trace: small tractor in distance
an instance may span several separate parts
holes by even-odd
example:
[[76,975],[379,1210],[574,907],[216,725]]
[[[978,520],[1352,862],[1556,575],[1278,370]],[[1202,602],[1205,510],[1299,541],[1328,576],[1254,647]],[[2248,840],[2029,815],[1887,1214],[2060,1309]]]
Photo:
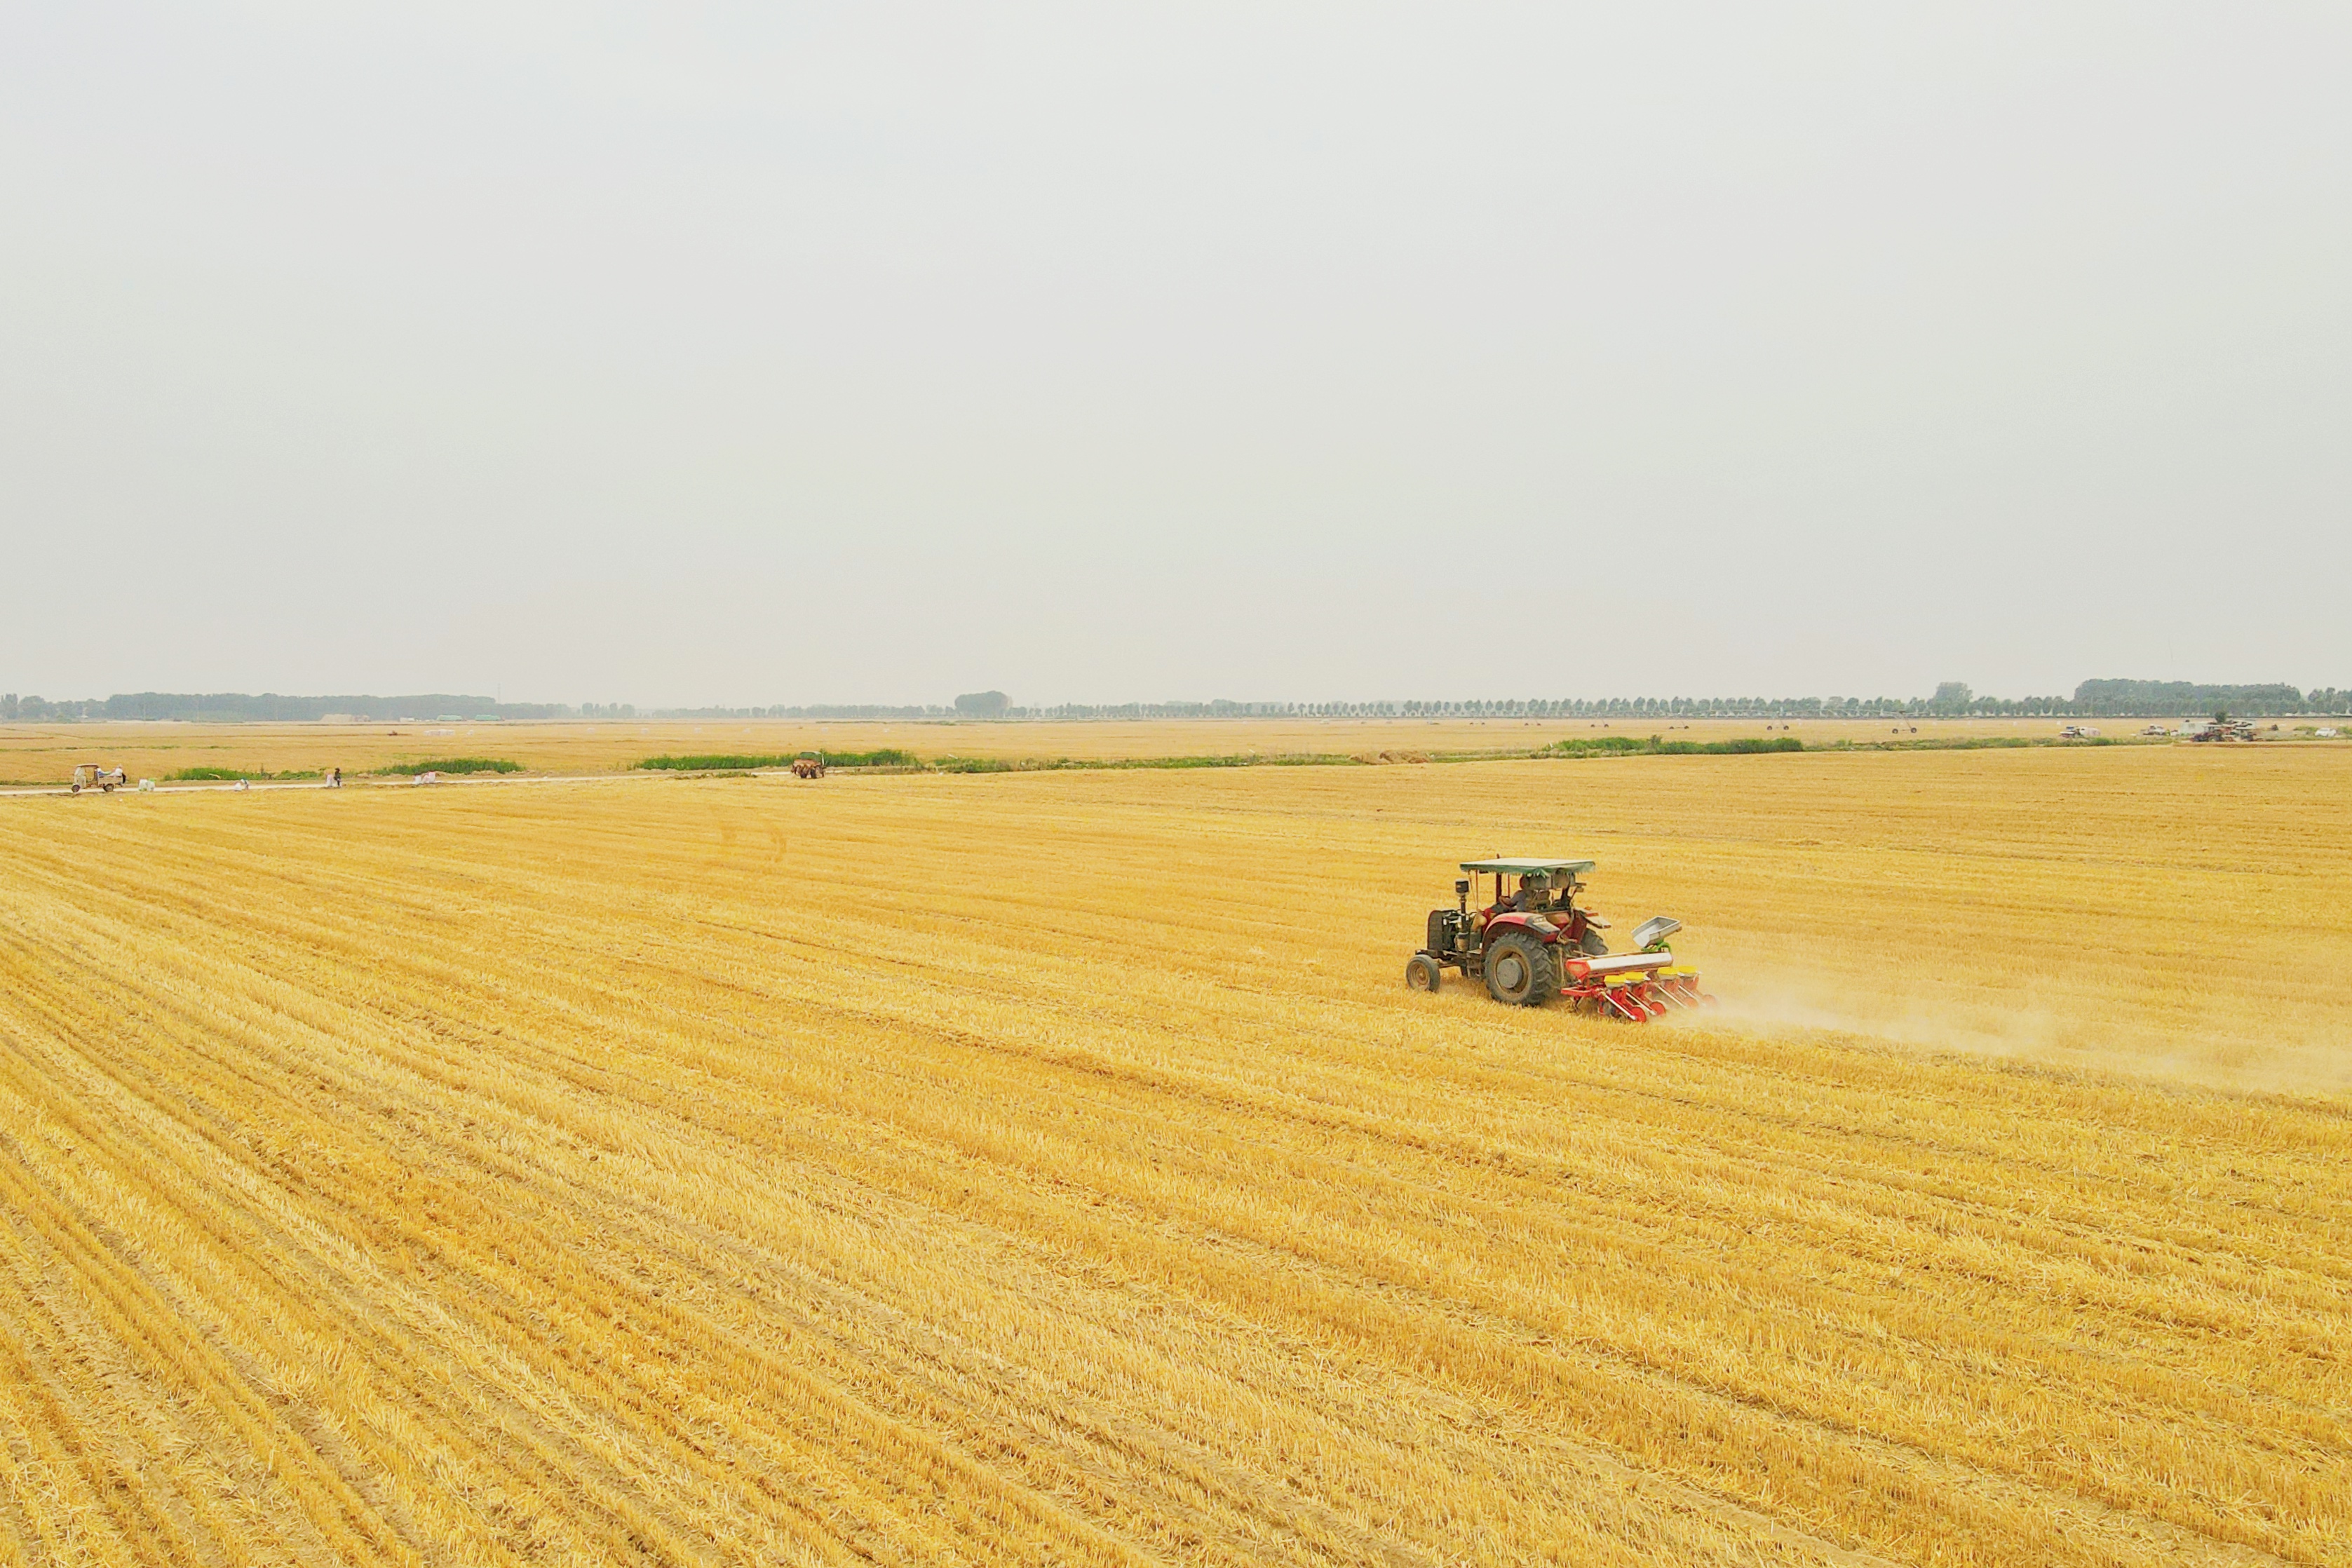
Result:
[[817,779],[824,776],[825,769],[823,761],[816,757],[801,757],[793,760],[791,765],[792,776],[800,779]]
[[[1466,878],[1456,881],[1457,908],[1429,912],[1425,946],[1408,961],[1405,978],[1410,988],[1435,993],[1448,966],[1483,981],[1494,1000],[1529,1007],[1560,1000],[1578,1010],[1636,1024],[1649,1021],[1674,1010],[1714,1005],[1716,999],[1700,988],[1697,970],[1677,964],[1665,942],[1682,923],[1665,915],[1646,920],[1631,933],[1635,952],[1612,956],[1601,933],[1609,923],[1574,902],[1584,874],[1596,867],[1591,860],[1502,858],[1461,864]],[[1474,879],[1487,875],[1495,877],[1495,901],[1475,911],[1468,905]],[[1515,893],[1505,883],[1514,877],[1517,884]]]
[[2210,722],[2199,724],[2188,729],[2187,738],[2193,742],[2253,742],[2257,737],[2256,726],[2249,721],[2230,719],[2226,714],[2217,713]]

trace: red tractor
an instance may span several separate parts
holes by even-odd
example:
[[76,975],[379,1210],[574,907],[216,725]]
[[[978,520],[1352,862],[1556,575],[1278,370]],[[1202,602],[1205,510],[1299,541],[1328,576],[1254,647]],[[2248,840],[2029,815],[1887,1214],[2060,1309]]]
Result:
[[[1665,942],[1682,923],[1664,915],[1644,921],[1631,933],[1634,952],[1612,956],[1601,933],[1609,923],[1574,901],[1595,861],[1501,858],[1461,865],[1467,877],[1456,882],[1457,908],[1429,912],[1426,946],[1408,962],[1405,979],[1411,988],[1435,993],[1448,966],[1485,982],[1491,996],[1508,1005],[1535,1006],[1560,999],[1575,1009],[1631,1022],[1645,1022],[1675,1009],[1714,1005],[1715,999],[1700,988],[1697,970],[1677,964]],[[1494,902],[1475,911],[1468,902],[1475,877],[1494,876]]]

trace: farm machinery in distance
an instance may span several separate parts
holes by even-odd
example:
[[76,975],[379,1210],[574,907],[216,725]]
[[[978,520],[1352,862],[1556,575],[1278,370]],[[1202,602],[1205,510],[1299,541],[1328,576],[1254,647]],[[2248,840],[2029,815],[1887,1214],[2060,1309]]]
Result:
[[125,770],[120,767],[108,767],[93,764],[77,764],[74,769],[69,787],[70,793],[78,795],[89,788],[110,794],[118,788],[127,787],[129,781]]
[[[1581,1011],[1630,1022],[1646,1022],[1675,1010],[1714,1005],[1715,998],[1700,988],[1698,971],[1677,963],[1666,942],[1682,922],[1667,916],[1652,917],[1630,933],[1633,952],[1611,955],[1601,932],[1609,923],[1574,901],[1595,861],[1570,859],[1501,858],[1461,864],[1465,878],[1454,883],[1458,907],[1430,911],[1425,945],[1408,961],[1405,978],[1410,988],[1434,993],[1448,967],[1484,981],[1492,998],[1513,1005],[1543,1005],[1558,1000]],[[1494,902],[1474,910],[1468,902],[1475,878],[1494,877]]]

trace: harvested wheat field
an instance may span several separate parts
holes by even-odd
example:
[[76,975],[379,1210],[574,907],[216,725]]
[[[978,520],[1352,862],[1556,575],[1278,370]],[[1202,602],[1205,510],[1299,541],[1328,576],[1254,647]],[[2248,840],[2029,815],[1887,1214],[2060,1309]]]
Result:
[[[2352,1563],[2352,753],[2154,748],[1081,773],[685,781],[5,801],[0,825],[0,1559],[23,1563]],[[1592,903],[1620,921],[1675,912],[1726,1014],[1643,1029],[1402,988],[1401,967],[1460,858],[1498,852],[1593,854]]]
[[[656,755],[790,755],[803,749],[861,753],[896,748],[924,758],[1125,760],[1194,756],[1365,756],[1528,752],[1560,741],[1619,736],[1713,741],[1787,733],[1812,747],[2056,737],[2060,721],[2042,719],[1766,721],[1621,719],[1340,719],[1049,721],[583,721],[375,724],[116,722],[0,725],[0,787],[62,784],[79,763],[120,765],[135,776],[166,779],[192,767],[300,774],[324,770],[412,772],[439,758],[486,755],[512,761],[527,771],[569,774],[621,770]],[[2110,737],[2138,725],[2109,721]]]

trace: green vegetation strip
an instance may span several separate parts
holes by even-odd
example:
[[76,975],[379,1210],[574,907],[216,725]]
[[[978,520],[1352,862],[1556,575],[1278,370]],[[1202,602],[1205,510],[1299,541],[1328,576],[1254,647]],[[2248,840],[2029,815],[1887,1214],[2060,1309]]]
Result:
[[666,755],[645,759],[632,764],[635,769],[698,772],[784,767],[798,760],[822,760],[827,767],[850,768],[885,766],[920,767],[925,764],[914,753],[896,749],[884,749],[869,752],[814,752],[764,754],[724,753],[674,756]]
[[[1677,741],[1653,734],[1569,738],[1535,750],[1503,749],[1446,752],[1210,754],[1101,759],[940,756],[927,761],[903,750],[824,753],[827,768],[887,767],[952,773],[1000,773],[1069,771],[1173,770],[1269,766],[1357,766],[1461,763],[1520,759],[1572,759],[1643,756],[1782,754],[1807,752],[1895,752],[2150,744],[2168,742],[2116,738],[1941,737],[1866,742],[1840,741],[1810,746],[1797,736],[1748,737],[1718,741]],[[654,757],[632,764],[635,768],[736,776],[755,769],[781,767],[817,753],[805,752],[791,755],[725,754]]]
[[272,773],[265,770],[215,766],[194,766],[178,770],[163,775],[163,782],[214,782],[315,779],[323,775],[319,770]]
[[1667,741],[1654,733],[1646,738],[1623,735],[1566,739],[1549,745],[1535,754],[1548,756],[1583,756],[1643,754],[1756,754],[1804,751],[1804,743],[1794,736],[1741,738],[1713,742]]
[[377,776],[409,775],[426,772],[457,774],[483,773],[510,773],[523,771],[523,764],[508,759],[472,757],[461,757],[400,763],[373,770]]
[[[1755,738],[1707,742],[1665,741],[1659,737],[1611,736],[1567,741],[1537,751],[1502,750],[1429,754],[1255,753],[1203,754],[1101,759],[941,756],[928,760],[898,749],[864,752],[824,752],[827,768],[898,767],[950,773],[992,773],[1072,771],[1183,770],[1267,766],[1344,766],[1639,754],[1742,754],[1801,751],[1804,743],[1793,737]],[[814,752],[791,754],[719,754],[653,757],[633,763],[635,769],[738,774],[755,769],[782,767]]]

